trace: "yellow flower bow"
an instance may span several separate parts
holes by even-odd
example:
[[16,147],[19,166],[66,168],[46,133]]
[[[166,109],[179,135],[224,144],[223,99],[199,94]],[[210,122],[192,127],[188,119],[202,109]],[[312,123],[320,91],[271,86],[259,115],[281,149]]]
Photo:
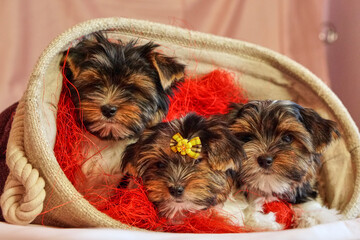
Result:
[[187,155],[195,159],[199,157],[201,150],[202,145],[199,137],[196,137],[188,141],[188,139],[184,139],[180,134],[179,132],[172,137],[170,144],[171,150],[175,152],[180,152],[182,156],[187,154]]

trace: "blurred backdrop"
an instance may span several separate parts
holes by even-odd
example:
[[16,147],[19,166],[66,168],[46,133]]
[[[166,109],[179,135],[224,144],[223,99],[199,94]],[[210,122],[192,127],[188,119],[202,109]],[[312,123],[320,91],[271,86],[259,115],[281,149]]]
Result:
[[39,56],[49,43],[58,35],[77,23],[94,18],[107,17],[123,17],[141,19],[157,22],[246,41],[261,45],[281,53],[304,65],[331,87],[347,107],[358,126],[360,125],[360,93],[360,69],[357,65],[360,57],[360,0],[339,1],[335,0],[227,0],[73,0],[0,0],[0,50],[2,57],[0,67],[0,111],[21,98],[32,70]]

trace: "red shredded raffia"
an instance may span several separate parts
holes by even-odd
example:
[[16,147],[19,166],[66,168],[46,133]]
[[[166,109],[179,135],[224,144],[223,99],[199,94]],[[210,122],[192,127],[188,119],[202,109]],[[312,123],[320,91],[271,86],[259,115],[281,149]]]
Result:
[[54,152],[60,166],[69,180],[74,184],[75,176],[80,171],[80,167],[84,159],[81,151],[78,151],[83,143],[85,138],[83,134],[83,129],[79,125],[77,119],[77,112],[73,103],[70,97],[70,92],[65,83],[60,96],[58,105],[57,116],[57,131],[56,140],[54,148]]
[[239,85],[234,82],[235,77],[234,74],[226,71],[217,69],[203,76],[197,76],[192,79],[185,79],[184,83],[179,83],[179,87],[175,94],[171,99],[169,110],[165,121],[170,121],[176,118],[179,118],[189,112],[195,112],[200,115],[207,117],[216,114],[224,114],[228,112],[228,106],[230,102],[239,103],[247,103],[247,98],[245,92]]
[[294,211],[290,203],[283,201],[272,201],[274,202],[265,203],[263,206],[263,212],[266,214],[270,212],[275,212],[276,222],[280,223],[284,225],[284,229],[289,229],[293,226],[294,222]]
[[[192,214],[181,224],[171,225],[165,219],[159,218],[155,207],[148,199],[144,188],[139,181],[134,181],[138,184],[138,188],[132,189],[124,189],[120,188],[114,189],[116,194],[111,199],[106,199],[99,196],[98,200],[91,202],[96,208],[109,216],[126,224],[149,230],[185,233],[232,233],[245,232],[244,227],[240,227],[231,223],[229,219],[219,214],[217,214],[215,210],[211,209]],[[234,83],[234,77],[231,73],[221,70],[215,70],[210,73],[202,77],[197,77],[194,79],[187,79],[181,84],[175,94],[171,99],[170,109],[166,121],[183,116],[188,112],[195,112],[206,117],[213,114],[226,113],[230,102],[238,102],[245,103],[247,100],[243,90]],[[56,143],[54,149],[55,155],[59,163],[65,174],[73,184],[76,178],[81,177],[80,166],[85,160],[80,150],[85,141],[89,145],[89,140],[84,137],[82,128],[79,123],[76,109],[70,98],[70,92],[67,86],[66,78],[64,77],[64,86],[62,90],[58,106]]]

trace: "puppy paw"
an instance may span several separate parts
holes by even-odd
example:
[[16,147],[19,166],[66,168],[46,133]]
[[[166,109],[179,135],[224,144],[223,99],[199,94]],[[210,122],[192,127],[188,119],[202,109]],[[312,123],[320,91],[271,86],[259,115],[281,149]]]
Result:
[[284,229],[284,225],[277,222],[276,223],[276,218],[275,213],[271,212],[267,214],[265,214],[261,212],[256,211],[251,213],[248,212],[245,217],[245,220],[244,225],[254,231],[273,231],[282,230]]
[[296,224],[297,228],[305,228],[314,226],[320,224],[333,222],[342,220],[345,218],[335,209],[328,209],[327,207],[319,205],[315,207],[313,206],[309,208],[305,207],[297,208],[295,208],[296,214]]
[[[248,199],[249,203],[248,205],[244,210],[244,226],[250,228],[251,231],[273,231],[282,230],[286,227],[284,225],[277,222],[276,219],[276,214],[273,212],[265,213],[263,212],[263,208],[264,204],[268,201],[268,199],[264,197],[251,197]],[[269,199],[271,201],[275,199]]]
[[216,206],[217,211],[220,215],[224,216],[230,220],[232,224],[239,226],[244,226],[244,218],[245,218],[243,210],[248,206],[248,204],[245,197],[239,196],[241,197],[236,198],[230,197],[224,202],[224,204]]

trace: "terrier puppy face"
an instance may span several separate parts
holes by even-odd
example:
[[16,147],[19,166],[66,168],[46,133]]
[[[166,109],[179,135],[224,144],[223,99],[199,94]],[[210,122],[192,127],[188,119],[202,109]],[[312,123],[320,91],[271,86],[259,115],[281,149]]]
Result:
[[64,55],[60,64],[64,75],[70,82],[72,99],[79,112],[85,126],[88,131],[101,139],[108,140],[117,140],[129,138],[139,135],[146,127],[161,121],[167,112],[169,103],[168,96],[172,94],[172,88],[176,82],[182,80],[184,75],[184,66],[171,58],[153,51],[159,46],[151,42],[144,45],[136,45],[136,40],[125,44],[118,40],[110,41],[100,32],[92,35],[62,54]]
[[240,183],[249,190],[264,196],[275,196],[293,203],[300,203],[316,197],[317,193],[316,188],[316,177],[318,169],[320,165],[320,155],[327,145],[339,136],[335,122],[324,119],[312,109],[302,107],[290,101],[252,101],[245,105],[237,104],[232,105],[232,109],[227,116],[230,124],[230,129],[242,143],[247,157],[243,162],[240,174]]
[[[225,122],[216,117],[206,119],[193,113],[181,119],[166,123],[161,123],[145,132],[138,142],[132,145],[126,150],[123,163],[129,173],[141,178],[144,185],[147,190],[149,200],[157,207],[160,215],[172,220],[184,217],[187,212],[195,212],[224,202],[230,192],[232,184],[232,173],[239,169],[243,153],[237,141],[228,129]],[[179,135],[193,143],[192,151],[188,154],[177,152],[170,145],[174,148],[178,144],[176,140]],[[196,137],[200,138],[201,144],[195,144],[195,140],[190,141]]]

